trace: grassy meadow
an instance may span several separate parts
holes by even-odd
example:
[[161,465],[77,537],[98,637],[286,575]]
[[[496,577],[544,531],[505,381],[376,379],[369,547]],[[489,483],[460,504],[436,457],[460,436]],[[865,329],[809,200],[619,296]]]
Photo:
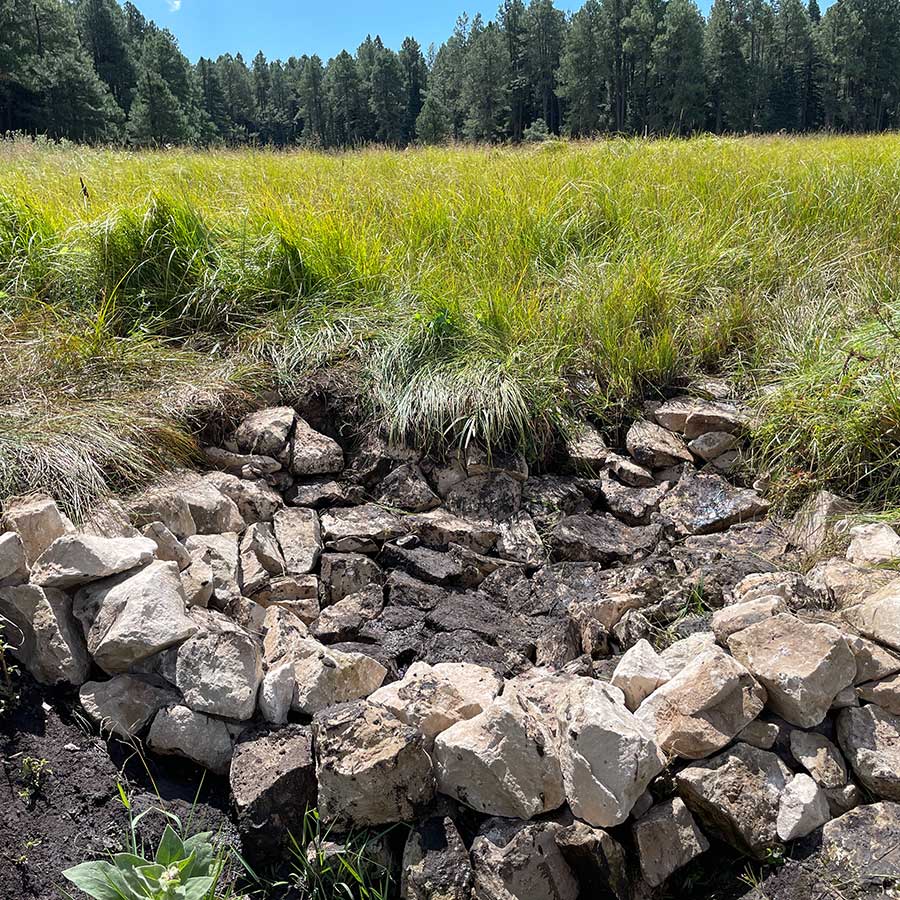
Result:
[[136,153],[14,140],[0,143],[0,492],[49,487],[76,513],[100,491],[128,485],[193,453],[192,433],[210,414],[240,412],[262,388],[301,396],[324,371],[392,432],[435,447],[470,440],[519,446],[536,456],[584,417],[614,429],[646,400],[703,372],[728,374],[760,409],[752,465],[772,469],[780,498],[788,505],[814,485],[824,484],[887,508],[900,503],[900,135],[868,137],[701,138],[685,141],[550,142],[518,148],[441,148],[337,154],[178,150]]

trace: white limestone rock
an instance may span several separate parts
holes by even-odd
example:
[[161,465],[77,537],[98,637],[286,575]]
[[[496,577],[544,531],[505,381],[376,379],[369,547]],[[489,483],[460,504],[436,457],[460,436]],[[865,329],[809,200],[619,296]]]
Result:
[[156,551],[156,542],[143,537],[125,538],[107,538],[77,534],[66,534],[54,541],[35,562],[32,574],[32,582],[44,587],[70,588],[130,570],[147,564],[153,559]]

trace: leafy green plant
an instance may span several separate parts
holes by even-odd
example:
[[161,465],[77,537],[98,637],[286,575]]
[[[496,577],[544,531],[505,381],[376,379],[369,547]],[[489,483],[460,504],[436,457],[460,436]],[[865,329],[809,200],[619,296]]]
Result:
[[394,877],[386,861],[378,857],[376,843],[385,837],[390,829],[380,832],[357,830],[341,836],[340,843],[330,840],[332,827],[323,825],[317,809],[307,808],[304,815],[302,832],[299,841],[291,834],[292,881],[304,900],[337,900],[342,897],[351,900],[387,900],[396,896],[397,888]]
[[41,794],[46,782],[46,777],[53,773],[48,760],[44,758],[39,759],[29,756],[24,756],[21,768],[24,786],[19,792],[19,796],[28,806],[32,806],[37,797]]
[[[120,799],[128,812],[129,820],[127,850],[112,855],[110,860],[87,861],[64,871],[63,876],[86,895],[97,900],[214,900],[225,865],[225,851],[215,848],[212,832],[200,832],[185,836],[187,830],[175,814],[153,807],[133,816],[132,804],[124,788],[118,784]],[[148,857],[143,841],[139,839],[139,824],[146,815],[158,811],[168,819],[163,834],[152,857]]]

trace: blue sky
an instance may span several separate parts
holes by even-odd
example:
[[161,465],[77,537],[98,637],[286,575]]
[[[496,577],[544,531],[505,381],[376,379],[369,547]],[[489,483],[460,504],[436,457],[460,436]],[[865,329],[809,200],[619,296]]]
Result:
[[[236,0],[132,0],[145,15],[175,34],[184,53],[194,62],[200,56],[214,57],[223,52],[241,52],[249,61],[260,48],[270,58],[284,58],[305,53],[318,53],[324,60],[345,48],[353,52],[368,33],[379,34],[387,45],[398,49],[405,36],[412,35],[426,48],[432,41],[438,44],[448,37],[460,12],[465,9],[470,15],[477,11],[490,18],[495,14],[500,2],[467,2],[463,0],[390,0],[378,3],[365,0],[313,0],[253,0],[249,3]],[[570,11],[578,8],[584,0],[557,0],[557,7]]]

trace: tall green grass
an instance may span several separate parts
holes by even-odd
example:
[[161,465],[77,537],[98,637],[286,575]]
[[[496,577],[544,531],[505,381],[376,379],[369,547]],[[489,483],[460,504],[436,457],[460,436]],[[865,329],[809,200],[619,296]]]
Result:
[[[198,390],[216,383],[222,367],[298,395],[319,369],[338,370],[390,433],[434,447],[471,440],[519,446],[537,457],[578,420],[589,416],[615,428],[638,410],[640,401],[677,387],[696,374],[724,371],[736,378],[763,414],[755,445],[758,465],[771,468],[785,499],[818,483],[884,503],[900,502],[897,456],[896,289],[900,259],[900,137],[882,136],[550,143],[526,148],[436,148],[344,154],[174,151],[140,153],[0,142],[0,311],[15,339],[1,339],[20,397],[32,402],[36,384],[51,407],[71,394],[103,421],[103,401],[131,408],[133,391],[180,434],[191,426],[151,400],[167,380],[137,377],[122,348],[140,347],[141,358],[183,359]],[[48,349],[64,389],[50,388],[30,366],[21,342]],[[92,363],[109,374],[109,390],[97,398],[79,385]],[[13,462],[1,451],[7,470],[22,472],[22,448]],[[56,348],[82,347],[74,362]],[[91,191],[89,203],[80,196],[79,175]],[[97,452],[102,482],[108,453]],[[148,451],[149,468],[165,462]],[[110,412],[111,433],[124,434]],[[158,455],[169,439],[151,444]]]

